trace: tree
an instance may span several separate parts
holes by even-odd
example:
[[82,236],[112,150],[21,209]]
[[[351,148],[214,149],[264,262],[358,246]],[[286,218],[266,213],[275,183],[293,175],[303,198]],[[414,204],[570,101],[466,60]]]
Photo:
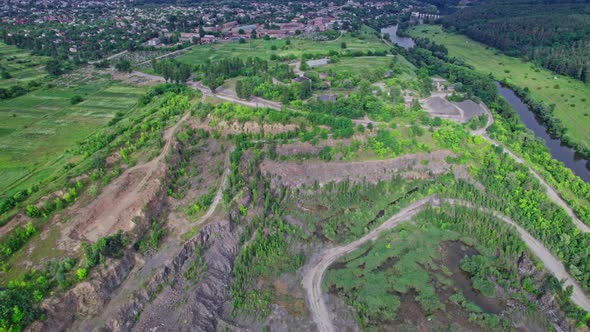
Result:
[[132,71],[131,64],[128,60],[120,60],[119,62],[115,64],[115,67],[118,71],[123,72],[130,72]]
[[70,98],[70,104],[74,105],[79,103],[83,101],[84,101],[83,97],[79,95],[75,95]]
[[61,75],[63,72],[62,63],[59,61],[55,59],[50,59],[46,64],[45,68],[46,70],[50,75],[57,76]]

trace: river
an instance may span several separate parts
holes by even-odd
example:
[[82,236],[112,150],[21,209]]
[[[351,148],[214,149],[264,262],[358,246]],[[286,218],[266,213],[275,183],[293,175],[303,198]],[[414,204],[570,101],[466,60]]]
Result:
[[382,28],[381,30],[381,34],[389,34],[390,38],[390,41],[395,44],[406,49],[408,49],[416,45],[413,39],[409,37],[402,37],[397,35],[398,25],[394,25],[396,26],[391,26],[386,28]]
[[572,148],[565,145],[558,139],[551,137],[547,130],[543,124],[520,98],[516,95],[514,91],[495,81],[498,91],[518,113],[520,119],[525,126],[535,133],[535,135],[543,140],[553,158],[562,162],[578,176],[586,182],[590,182],[590,163]]

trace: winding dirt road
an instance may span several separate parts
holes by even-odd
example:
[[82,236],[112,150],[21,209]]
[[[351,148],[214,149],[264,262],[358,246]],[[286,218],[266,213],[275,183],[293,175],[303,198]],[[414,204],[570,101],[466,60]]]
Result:
[[281,103],[268,100],[264,99],[254,96],[252,96],[250,100],[245,100],[241,99],[234,95],[229,93],[229,90],[225,89],[219,88],[214,92],[211,91],[211,89],[203,85],[200,81],[198,82],[191,81],[191,82],[186,83],[191,87],[202,92],[204,96],[216,97],[223,100],[242,105],[255,108],[261,107],[265,107],[274,109],[281,112],[282,107]]
[[384,231],[392,229],[404,221],[409,220],[425,208],[429,206],[440,207],[442,203],[448,203],[452,205],[473,208],[492,215],[498,219],[514,227],[531,252],[541,260],[547,270],[560,280],[566,279],[566,286],[573,285],[572,301],[588,312],[590,308],[590,300],[566,270],[562,263],[555,257],[537,240],[511,219],[499,213],[488,209],[475,207],[470,203],[463,201],[451,199],[439,199],[435,196],[429,196],[406,207],[373,230],[361,238],[348,244],[328,249],[315,256],[304,269],[305,273],[302,282],[303,287],[306,293],[308,307],[317,326],[319,331],[326,332],[335,331],[329,311],[323,299],[322,280],[326,270],[339,258],[354,251],[367,242],[376,240]]
[[537,180],[545,187],[547,195],[554,203],[563,208],[572,219],[577,228],[584,233],[590,233],[590,227],[578,218],[571,208],[561,197],[544,179],[540,174],[536,172],[533,168],[526,164],[525,160],[518,156],[505,146],[493,139],[487,134],[487,130],[494,122],[493,115],[484,103],[480,103],[486,114],[488,119],[487,123],[483,128],[473,131],[472,134],[481,136],[494,146],[502,147],[509,156],[518,163],[525,165]]

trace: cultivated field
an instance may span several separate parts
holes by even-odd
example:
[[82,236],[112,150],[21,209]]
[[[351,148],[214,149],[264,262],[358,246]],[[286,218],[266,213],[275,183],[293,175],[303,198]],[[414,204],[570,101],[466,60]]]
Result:
[[[63,167],[72,157],[65,154],[66,150],[73,148],[80,141],[108,122],[118,112],[126,112],[135,105],[144,88],[115,84],[80,85],[74,88],[56,88],[37,90],[20,97],[0,102],[0,194],[13,192],[17,189],[26,187],[39,182]],[[76,105],[70,105],[70,98],[75,95],[83,96],[84,101]]]
[[415,37],[429,38],[437,43],[445,46],[448,50],[450,56],[459,58],[473,66],[476,70],[487,73],[492,73],[496,79],[505,79],[509,82],[522,87],[528,87],[533,97],[549,104],[555,104],[555,115],[568,127],[568,134],[576,141],[590,142],[590,90],[590,84],[579,81],[565,76],[559,75],[517,58],[507,56],[492,48],[461,35],[444,32],[439,26],[421,25],[411,30],[411,35]]
[[[189,51],[176,58],[180,61],[189,64],[202,64],[209,60],[217,60],[222,58],[247,55],[253,57],[259,57],[265,59],[269,59],[272,54],[279,56],[294,56],[298,58],[305,53],[310,54],[326,54],[330,51],[343,52],[366,51],[384,51],[390,49],[374,34],[374,30],[367,28],[359,32],[357,36],[346,34],[335,40],[320,42],[304,39],[295,38],[290,40],[290,45],[286,45],[286,40],[265,40],[261,39],[249,40],[245,44],[233,43],[221,43],[210,45],[195,46]],[[341,47],[342,42],[346,43],[347,48],[343,50]],[[271,49],[275,46],[276,50]]]
[[48,58],[44,57],[30,55],[27,51],[21,50],[13,46],[10,46],[0,42],[0,72],[8,72],[12,78],[0,78],[0,88],[5,88],[20,83],[26,83],[33,80],[38,80],[46,76],[44,65]]

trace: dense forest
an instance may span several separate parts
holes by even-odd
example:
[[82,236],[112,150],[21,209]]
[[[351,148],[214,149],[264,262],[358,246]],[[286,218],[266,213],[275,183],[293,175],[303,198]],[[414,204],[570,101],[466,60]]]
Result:
[[575,1],[559,0],[550,2],[537,0],[532,1],[516,0],[518,1],[493,0],[483,4],[467,8],[443,19],[443,23],[447,28],[452,27],[474,39],[499,49],[509,55],[522,57],[532,60],[548,69],[590,83],[590,7],[586,1]]

